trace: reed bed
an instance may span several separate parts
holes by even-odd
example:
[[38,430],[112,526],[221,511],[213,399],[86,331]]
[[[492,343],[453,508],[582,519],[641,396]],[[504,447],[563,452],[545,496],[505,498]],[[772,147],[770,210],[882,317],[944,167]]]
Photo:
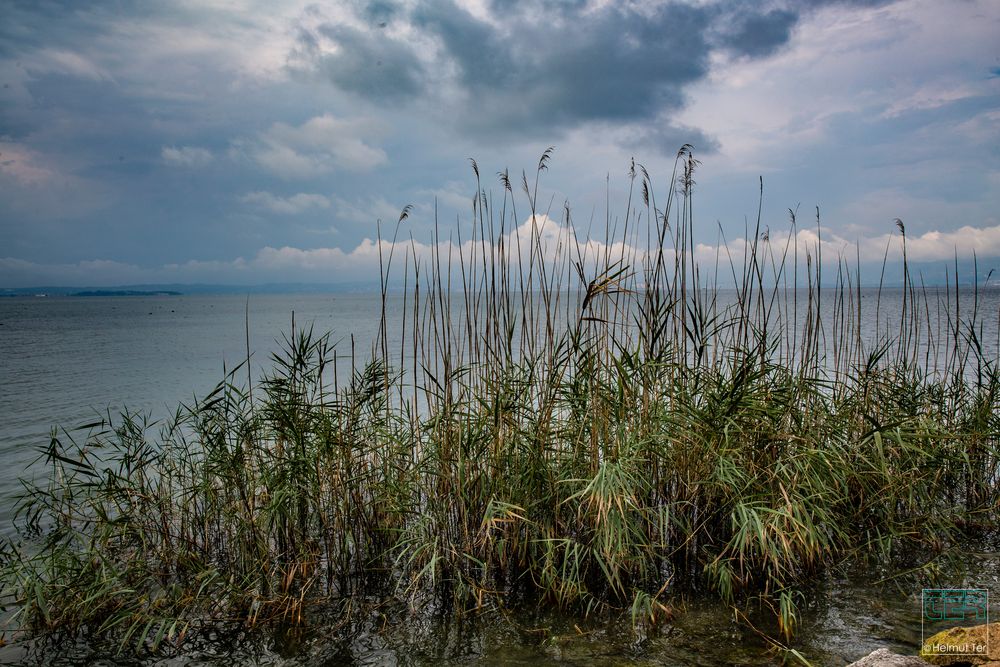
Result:
[[[782,633],[794,632],[801,588],[831,565],[864,558],[896,568],[923,567],[965,535],[994,526],[998,499],[1000,372],[983,338],[982,311],[960,311],[959,289],[928,290],[907,270],[903,290],[878,290],[899,314],[898,327],[866,334],[859,268],[840,260],[835,278],[823,277],[819,248],[801,250],[792,213],[790,243],[776,246],[758,220],[744,244],[705,273],[695,261],[692,150],[683,147],[659,208],[649,174],[632,164],[625,212],[605,217],[603,235],[581,239],[568,207],[554,221],[539,203],[538,182],[552,151],[543,154],[533,179],[499,174],[499,197],[486,193],[476,164],[472,215],[446,240],[439,234],[429,246],[406,240],[407,207],[387,239],[380,239],[382,320],[368,363],[337,372],[347,352],[324,334],[293,327],[269,374],[256,381],[238,368],[197,404],[183,408],[154,435],[138,414],[89,425],[81,438],[56,432],[42,454],[51,472],[19,498],[19,537],[3,545],[0,583],[15,625],[28,635],[70,633],[136,650],[167,650],[191,634],[222,626],[273,628],[304,625],[321,613],[348,618],[365,604],[400,599],[417,609],[454,614],[546,603],[586,613],[625,612],[640,626],[669,621],[678,594],[713,594],[730,603],[753,598],[772,610]],[[404,317],[390,322],[385,309],[401,276]]]

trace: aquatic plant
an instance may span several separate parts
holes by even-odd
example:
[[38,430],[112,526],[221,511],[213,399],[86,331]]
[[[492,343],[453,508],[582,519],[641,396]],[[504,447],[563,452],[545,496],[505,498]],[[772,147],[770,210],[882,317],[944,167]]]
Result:
[[[794,632],[800,587],[825,568],[855,558],[910,568],[925,566],[964,533],[995,523],[998,494],[1000,375],[977,309],[960,313],[958,279],[944,291],[925,288],[906,267],[902,290],[880,289],[876,313],[898,307],[898,326],[867,336],[859,268],[841,259],[830,289],[819,247],[802,246],[794,211],[785,245],[776,244],[758,219],[744,244],[704,273],[695,258],[693,201],[695,158],[687,145],[678,156],[662,210],[646,169],[631,165],[629,197],[621,216],[606,215],[603,239],[580,238],[568,206],[556,222],[539,206],[538,181],[552,154],[543,153],[533,183],[501,172],[498,202],[484,190],[477,163],[471,220],[457,230],[457,244],[437,236],[430,246],[399,239],[409,207],[380,247],[382,316],[371,354],[345,377],[336,369],[346,353],[329,336],[293,326],[269,373],[257,383],[236,368],[204,399],[183,408],[157,433],[138,415],[126,414],[53,435],[42,455],[50,470],[41,483],[27,483],[18,505],[20,538],[3,545],[0,584],[16,625],[25,633],[79,633],[136,649],[159,650],[205,628],[297,626],[326,609],[350,616],[364,603],[392,599],[453,614],[539,602],[590,613],[624,610],[640,625],[670,621],[675,595],[707,589],[730,603],[753,598],[771,607],[785,635]],[[392,323],[386,307],[402,274],[404,316]]]

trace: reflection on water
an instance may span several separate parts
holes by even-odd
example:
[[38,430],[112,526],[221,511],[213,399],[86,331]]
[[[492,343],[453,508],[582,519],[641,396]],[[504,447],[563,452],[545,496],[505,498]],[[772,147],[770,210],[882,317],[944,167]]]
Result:
[[[624,665],[676,666],[727,665],[754,667],[803,664],[794,655],[776,648],[763,634],[779,635],[768,613],[747,603],[738,610],[745,620],[738,620],[733,609],[707,597],[676,601],[678,613],[674,621],[650,632],[634,631],[628,619],[589,619],[547,611],[504,613],[493,611],[462,620],[433,618],[404,609],[356,612],[349,623],[340,618],[317,624],[306,637],[274,639],[264,643],[242,636],[235,638],[211,636],[206,646],[185,645],[177,656],[146,661],[126,660],[96,652],[85,644],[0,648],[0,663],[55,664],[155,665],[159,666],[202,665],[229,667],[234,664],[295,666],[344,665],[380,666],[541,665],[575,665],[581,667]],[[843,666],[883,646],[901,654],[917,655],[921,641],[921,588],[932,584],[914,577],[883,581],[884,572],[834,571],[806,592],[799,629],[790,646],[814,666]],[[1000,553],[994,539],[989,551],[978,551],[950,565],[934,586],[987,588],[993,601],[1000,592]]]

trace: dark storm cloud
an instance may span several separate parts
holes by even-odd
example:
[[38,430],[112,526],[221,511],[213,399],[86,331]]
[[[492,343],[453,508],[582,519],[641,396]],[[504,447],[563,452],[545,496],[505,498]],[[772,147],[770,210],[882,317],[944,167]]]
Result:
[[473,99],[487,101],[486,109],[471,111],[487,123],[552,126],[597,120],[629,121],[650,117],[662,108],[678,108],[683,100],[682,87],[706,74],[709,48],[704,37],[711,16],[702,9],[674,4],[657,7],[645,15],[632,10],[609,7],[585,13],[562,6],[558,12],[522,13],[510,18],[503,34],[450,3],[439,3],[414,15],[414,23],[437,37],[460,72],[460,82]]
[[508,14],[520,12],[537,12],[541,10],[552,12],[563,12],[568,13],[577,11],[587,7],[589,0],[559,0],[555,2],[548,0],[490,0],[490,7],[494,12],[502,16]]
[[896,0],[785,0],[769,7],[762,7],[763,3],[752,0],[728,0],[717,5],[716,19],[713,26],[714,45],[739,56],[759,58],[774,54],[790,40],[793,30],[805,14],[830,6],[853,7],[873,7],[890,4]]
[[713,153],[720,148],[719,142],[698,129],[659,121],[641,124],[626,134],[621,142],[624,146],[641,152],[654,150],[666,155],[675,154],[681,146],[688,144],[692,145],[696,153],[701,154]]
[[[393,6],[382,2],[355,10],[356,16],[370,25],[373,19],[386,18],[366,31],[331,21],[301,35],[296,56],[340,88],[376,102],[395,97],[421,95],[432,99],[451,86],[464,101],[454,109],[457,121],[465,127],[501,133],[524,132],[529,125],[535,134],[588,121],[630,121],[648,118],[665,109],[678,109],[683,103],[682,87],[706,75],[711,46],[705,39],[714,11],[677,4],[663,5],[644,12],[614,7],[586,11],[583,3],[561,3],[557,5],[495,3],[496,22],[484,21],[449,0],[420,5],[404,16]],[[453,72],[454,76],[431,80],[425,73],[430,56],[382,29],[393,20],[404,20],[408,28],[439,48],[433,70]]]
[[330,41],[338,47],[337,54],[324,54],[319,51],[319,43],[316,35],[308,35],[301,41],[303,45],[311,45],[313,61],[321,74],[327,77],[342,89],[376,101],[395,100],[416,94],[422,90],[423,69],[408,45],[380,34],[362,31],[343,25],[324,24],[318,28],[319,37]]
[[19,53],[26,47],[40,48],[55,44],[81,43],[90,40],[97,34],[105,31],[106,27],[113,19],[130,14],[151,13],[155,5],[136,1],[122,0],[83,3],[72,0],[6,0],[0,14],[0,55]]
[[361,12],[363,17],[373,24],[379,27],[383,27],[397,15],[399,8],[397,3],[386,0],[376,0],[364,4]]
[[734,24],[723,39],[723,45],[734,53],[755,58],[770,55],[788,42],[791,32],[799,17],[798,13],[786,10],[773,10],[763,14],[738,12],[734,18]]
[[[769,56],[787,43],[799,15],[793,8],[759,11],[756,4],[737,2],[697,6],[672,2],[649,6],[612,4],[598,9],[581,0],[554,3],[493,0],[488,21],[447,0],[439,0],[406,10],[384,0],[353,7],[355,17],[370,27],[361,30],[344,23],[327,22],[301,36],[296,57],[343,90],[377,102],[405,96],[439,101],[446,98],[455,122],[467,130],[504,136],[546,133],[591,122],[646,122],[682,108],[685,87],[706,76],[713,49],[751,58]],[[403,25],[409,30],[390,37],[384,28]],[[437,45],[433,55],[417,48],[416,43]],[[420,40],[402,41],[399,34],[415,34]],[[448,73],[433,79],[426,72]],[[699,134],[706,146],[715,142]],[[458,103],[447,92],[457,92]]]
[[791,4],[804,10],[821,8],[827,6],[862,7],[876,7],[891,4],[897,0],[792,0]]
[[523,52],[521,60],[516,56],[526,36],[517,34],[508,39],[489,24],[478,19],[452,3],[446,1],[434,3],[419,9],[413,17],[415,26],[441,42],[447,58],[459,69],[459,79],[464,88],[477,93],[485,89],[506,90],[515,85],[522,86],[531,85],[535,74],[526,63],[533,54]]
[[289,58],[290,69],[294,72],[316,74],[343,90],[375,102],[397,101],[422,94],[426,87],[424,67],[411,45],[390,35],[387,28],[401,13],[401,6],[392,0],[349,0],[341,7],[361,23],[363,27],[324,19],[322,7],[310,6],[305,15],[320,20],[301,25],[295,47]]

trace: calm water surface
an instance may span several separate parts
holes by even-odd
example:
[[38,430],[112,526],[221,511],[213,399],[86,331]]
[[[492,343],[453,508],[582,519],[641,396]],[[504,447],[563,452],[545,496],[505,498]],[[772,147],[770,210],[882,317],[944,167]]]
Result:
[[[180,405],[206,393],[247,356],[245,319],[248,315],[253,377],[258,378],[292,325],[333,333],[341,374],[349,371],[352,343],[359,363],[367,359],[378,324],[379,296],[367,294],[196,296],[0,298],[0,511],[0,533],[11,534],[12,498],[19,489],[18,477],[31,477],[36,469],[29,466],[55,426],[67,428],[127,409],[164,420]],[[559,664],[582,665],[779,665],[780,659],[748,625],[735,623],[731,610],[715,602],[688,602],[674,624],[653,635],[637,637],[626,623],[585,625],[575,618],[546,615],[505,620],[497,617],[463,625],[412,618],[400,624],[377,619],[361,623],[349,637],[312,636],[290,645],[196,649],[160,664],[270,664],[459,665],[476,664],[509,665]],[[864,575],[827,577],[810,595],[794,646],[816,665],[842,665],[881,646],[914,654],[920,641],[920,589],[876,585]],[[989,550],[950,575],[955,582],[986,586],[1000,596],[998,556]],[[987,290],[979,295],[986,353],[996,359],[1000,290]],[[44,660],[63,659],[66,665],[108,659],[90,654],[79,646],[61,657],[47,653]],[[0,648],[0,663],[37,660],[20,648]],[[874,334],[874,295],[866,291],[864,327]],[[881,304],[880,320],[899,319],[891,299]],[[390,329],[399,319],[401,297],[391,302]],[[971,295],[962,295],[962,308],[971,311]]]
[[352,332],[359,358],[367,358],[377,326],[378,295],[254,295],[249,298],[237,296],[90,297],[0,298],[0,459],[5,463],[0,470],[0,532],[9,529],[10,494],[18,490],[17,477],[38,455],[37,448],[46,444],[53,426],[67,429],[126,409],[161,419],[173,414],[178,405],[207,394],[233,368],[247,359],[246,320],[248,314],[254,379],[270,366],[270,354],[281,349],[283,335],[290,332],[294,315],[296,329],[311,326],[318,332],[331,332],[349,368]]

